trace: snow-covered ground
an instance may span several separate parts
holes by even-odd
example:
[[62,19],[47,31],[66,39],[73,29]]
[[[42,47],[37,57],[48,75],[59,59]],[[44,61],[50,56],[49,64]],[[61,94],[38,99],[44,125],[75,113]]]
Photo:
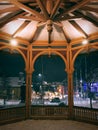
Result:
[[[74,106],[88,107],[90,108],[90,99],[88,98],[85,99],[81,98],[74,97]],[[6,106],[9,105],[7,106],[14,105],[21,105],[21,100],[8,100],[6,101],[5,102],[5,106]],[[92,107],[98,109],[98,101],[94,100],[92,100]],[[0,106],[4,106],[4,100],[2,99],[0,99]],[[37,102],[37,103],[33,101],[31,104],[34,105],[41,105],[40,102]],[[68,99],[66,99],[67,101],[66,100],[68,106]],[[37,100],[39,100],[38,98]],[[48,105],[48,104],[47,103],[47,105]],[[55,105],[55,104],[54,103],[54,105]]]

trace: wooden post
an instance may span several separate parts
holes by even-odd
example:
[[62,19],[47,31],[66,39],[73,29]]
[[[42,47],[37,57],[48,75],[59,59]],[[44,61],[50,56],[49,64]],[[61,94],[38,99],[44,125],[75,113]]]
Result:
[[68,66],[67,70],[68,78],[68,99],[69,113],[69,119],[73,119],[73,71],[72,60],[72,56],[71,47],[69,43],[68,47],[67,56]]
[[73,119],[73,73],[72,72],[68,72],[68,99],[69,113],[69,118],[72,119]]
[[30,118],[31,112],[31,92],[32,78],[32,46],[30,46],[28,47],[27,58],[26,71],[26,119]]

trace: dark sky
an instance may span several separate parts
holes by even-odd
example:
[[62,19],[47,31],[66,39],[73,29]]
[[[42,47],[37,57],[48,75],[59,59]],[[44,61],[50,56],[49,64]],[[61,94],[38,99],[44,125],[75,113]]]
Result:
[[[42,56],[40,56],[36,61],[34,67],[35,70],[33,74],[33,81],[36,82],[36,81],[39,82],[39,78],[38,75],[39,73],[43,74],[43,78],[45,78],[42,80],[47,80],[49,82],[60,81],[64,80],[64,79],[66,76],[66,74],[64,70],[65,70],[65,66],[63,60],[59,57],[55,55],[53,55],[50,57],[46,55]],[[23,58],[20,55],[12,53],[13,54],[6,52],[4,52],[0,51],[0,78],[2,75],[11,76],[19,76],[19,72],[24,72],[25,67]]]
[[23,58],[19,55],[14,53],[4,52],[0,51],[0,76],[4,75],[9,76],[15,76],[13,77],[18,76],[19,76],[19,72],[24,72],[24,69],[25,67]]
[[[53,55],[49,57],[48,55],[42,55],[44,56],[40,56],[36,61],[34,67],[35,70],[33,74],[33,82],[39,81],[38,73],[39,75],[39,73],[43,74],[43,80],[50,82],[54,82],[56,81],[60,82],[64,80],[66,77],[65,66],[64,62],[59,56]],[[12,53],[4,52],[0,51],[0,77],[5,74],[7,76],[19,76],[19,72],[25,72],[25,66],[24,61],[21,55]],[[82,73],[84,76],[85,66],[85,56],[87,59],[87,64],[88,72],[91,67],[98,68],[98,50],[97,52],[93,52],[92,54],[84,54],[77,57],[75,64],[75,67],[79,72],[81,67]],[[91,55],[93,54],[93,56]]]
[[38,81],[39,79],[38,75],[39,73],[43,74],[43,76],[44,80],[50,82],[59,81],[63,81],[66,77],[66,72],[63,70],[65,70],[65,66],[64,62],[59,56],[53,55],[49,57],[48,55],[43,55],[45,56],[40,56],[36,61],[34,68],[35,68],[35,71],[33,75]]
[[78,76],[80,79],[80,75],[79,77],[80,74],[79,75],[80,72],[81,71],[82,76],[85,80],[85,73],[90,74],[90,71],[94,71],[97,67],[98,69],[98,51],[94,52],[93,52],[79,55],[76,59],[74,67],[76,68],[74,69],[78,72]]

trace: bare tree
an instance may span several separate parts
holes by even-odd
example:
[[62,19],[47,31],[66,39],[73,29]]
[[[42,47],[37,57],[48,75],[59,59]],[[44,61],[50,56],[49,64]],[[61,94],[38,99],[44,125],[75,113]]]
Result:
[[98,80],[98,68],[93,68],[93,66],[91,70],[90,68],[90,70],[87,74],[86,80],[87,86],[87,92],[88,96],[90,99],[90,106],[92,109],[92,99],[94,98],[95,94],[91,89],[92,86],[93,88],[93,83],[97,82]]

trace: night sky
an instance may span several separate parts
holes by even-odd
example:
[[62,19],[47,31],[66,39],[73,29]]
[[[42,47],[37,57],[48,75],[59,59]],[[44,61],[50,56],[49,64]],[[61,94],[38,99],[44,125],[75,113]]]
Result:
[[[36,61],[34,67],[35,70],[33,74],[33,82],[39,82],[40,80],[44,80],[48,82],[56,82],[54,81],[60,82],[67,78],[65,70],[65,66],[64,62],[59,56],[53,55],[49,57],[48,55],[42,55],[44,56],[40,56]],[[11,77],[12,76],[14,77],[19,76],[19,72],[21,72],[25,73],[25,66],[24,61],[21,55],[18,54],[0,51],[0,77],[4,76],[3,75]],[[88,71],[89,71],[91,67],[96,68],[98,68],[98,51],[90,54],[83,54],[78,56],[75,63],[75,67],[79,72],[81,67],[82,74],[84,77],[85,67],[85,56],[87,59],[87,65]],[[43,75],[42,79],[39,79],[38,75],[39,73]],[[79,78],[79,73],[78,76]]]
[[38,74],[41,73],[43,77],[43,80],[50,82],[59,81],[59,82],[63,81],[66,77],[66,72],[63,70],[65,70],[65,66],[64,62],[60,57],[55,55],[51,55],[50,57],[47,55],[43,55],[45,56],[40,56],[36,61],[35,66],[34,64],[35,71],[33,75],[35,78],[34,80],[39,80]]
[[25,64],[24,66],[24,61],[21,55],[16,54],[14,53],[4,52],[0,51],[0,77],[3,75],[11,77],[12,75],[12,77],[16,77],[19,76],[19,72],[24,72]]
[[[42,79],[39,79],[38,75],[39,73],[43,75],[43,80],[45,80],[49,82],[60,81],[60,82],[65,79],[66,75],[65,70],[64,72],[65,68],[65,65],[62,59],[59,57],[55,55],[53,55],[50,57],[47,55],[43,55],[45,56],[40,56],[36,61],[34,67],[35,70],[33,74],[33,82],[38,82]],[[4,52],[0,51],[0,77],[4,76],[3,75],[11,77],[12,76],[14,77],[19,76],[19,72],[24,72],[25,74],[25,68],[24,61],[21,55],[13,53],[12,54],[8,52]]]

